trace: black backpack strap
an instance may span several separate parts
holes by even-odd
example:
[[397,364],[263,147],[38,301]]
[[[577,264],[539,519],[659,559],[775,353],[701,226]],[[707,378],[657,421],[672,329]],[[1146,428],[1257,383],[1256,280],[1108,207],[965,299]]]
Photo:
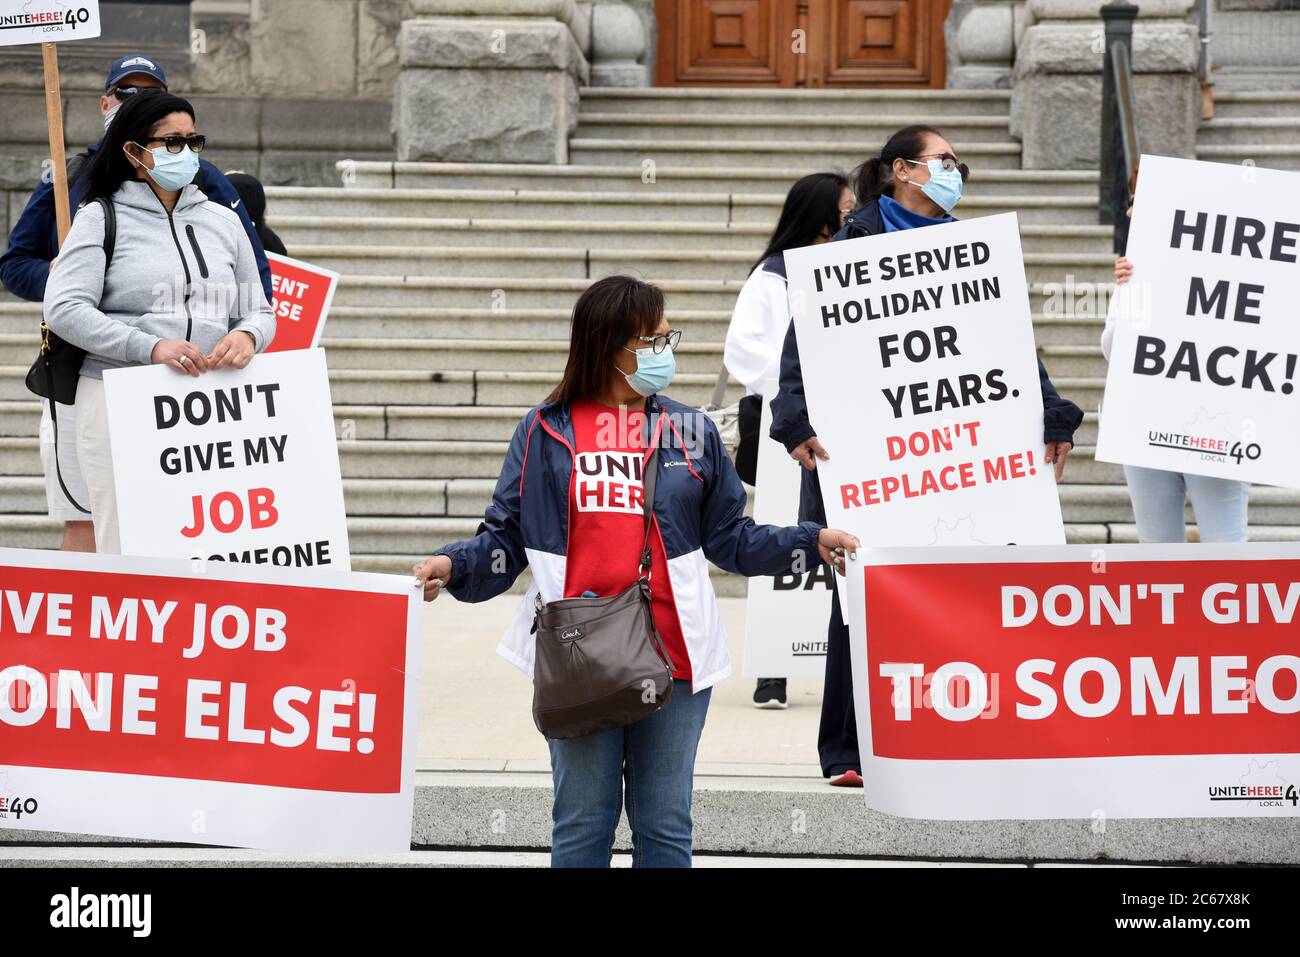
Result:
[[105,254],[105,274],[111,262],[114,253],[117,227],[115,208],[111,198],[101,197],[96,200],[101,207],[104,217],[104,237],[103,246]]
[[49,396],[48,400],[54,436],[54,457],[56,469],[56,477],[62,491],[69,502],[79,511],[87,515],[92,515],[91,510],[84,507],[72,496],[61,474],[58,452],[57,402],[54,398],[54,386],[52,370],[48,360],[45,366]]

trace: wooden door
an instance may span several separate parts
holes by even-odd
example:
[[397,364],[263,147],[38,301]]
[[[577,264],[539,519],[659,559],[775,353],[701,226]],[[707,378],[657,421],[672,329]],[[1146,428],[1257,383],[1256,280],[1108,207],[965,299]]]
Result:
[[659,34],[655,79],[659,86],[859,87],[882,86],[943,87],[944,76],[943,26],[951,0],[656,0]]

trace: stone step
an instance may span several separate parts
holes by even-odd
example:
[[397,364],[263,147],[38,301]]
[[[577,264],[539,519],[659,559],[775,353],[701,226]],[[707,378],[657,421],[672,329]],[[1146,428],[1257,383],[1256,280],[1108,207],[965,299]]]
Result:
[[[659,221],[690,225],[705,224],[720,226],[752,221],[772,229],[785,198],[773,192],[680,192],[647,187],[631,192],[583,192],[575,190],[437,190],[387,189],[305,189],[283,186],[268,187],[269,225],[281,225],[280,217],[316,217],[419,218],[426,220],[539,220],[620,222],[653,234]],[[1018,195],[991,185],[982,189],[974,185],[962,203],[962,215],[971,216],[1015,211],[1026,222],[1097,225],[1097,196]]]
[[1300,117],[1300,91],[1236,92],[1216,92],[1214,96],[1215,119],[1282,117],[1296,118]]
[[[865,141],[874,143],[874,149],[862,154],[863,158],[876,154],[896,130],[916,122],[914,116],[869,112],[852,119],[822,112],[818,106],[801,113],[729,114],[681,114],[602,111],[584,104],[578,115],[578,125],[572,140],[584,142],[606,140],[651,139],[666,146],[709,138],[726,137],[744,141],[775,143],[803,139],[832,148],[848,143],[857,148]],[[944,117],[939,128],[964,160],[963,143],[987,143],[1010,139],[1008,116],[954,114]]]
[[[532,406],[540,403],[558,382],[555,372],[513,371],[446,371],[367,369],[331,369],[330,377],[333,406],[381,405],[436,406]],[[704,373],[682,373],[675,378],[672,393],[677,400],[699,407],[710,399],[716,380],[716,372]],[[26,400],[32,397],[23,384],[26,368],[0,366],[0,401]],[[726,394],[728,403],[737,401],[744,392],[739,385],[731,383]]]
[[[606,222],[600,223],[564,220],[454,220],[411,216],[393,217],[348,217],[298,216],[272,217],[269,222],[297,258],[309,255],[302,246],[370,245],[387,247],[432,246],[501,250],[536,247],[601,251],[655,249],[741,252],[754,259],[767,243],[773,223],[743,221],[744,213],[736,207],[737,219],[730,224]],[[1112,228],[1093,223],[1095,206],[1054,201],[1025,201],[1013,208],[992,197],[993,205],[973,201],[971,217],[1014,211],[1019,218],[1023,248],[1026,253],[1069,252],[1108,253],[1112,247]]]
[[[695,769],[693,803],[695,866],[720,860],[706,855],[779,855],[784,859],[875,857],[895,859],[881,864],[906,867],[911,860],[954,860],[966,862],[1089,861],[1149,863],[1300,864],[1300,818],[1110,819],[1102,830],[1090,819],[1080,820],[934,821],[900,818],[867,809],[860,790],[829,788],[813,768],[776,765],[745,766],[703,765]],[[416,771],[411,844],[420,850],[373,859],[385,866],[438,863],[449,848],[484,852],[475,860],[490,867],[489,849],[515,852],[550,847],[553,796],[550,771],[543,763],[494,761],[467,768]],[[356,866],[358,859],[310,855],[280,855],[254,851],[163,846],[140,840],[0,829],[0,844],[25,846],[4,848],[3,855],[15,864],[30,866],[197,865],[274,866],[300,860],[313,866]],[[620,821],[613,846],[620,852],[631,846],[626,822]]]
[[[569,143],[571,161],[580,164],[602,164],[624,166],[650,161],[663,165],[734,166],[740,164],[763,167],[791,167],[814,171],[819,168],[851,169],[870,156],[878,155],[883,143],[869,140],[831,144],[801,142],[797,136],[785,141],[725,139],[703,139],[665,143],[653,138],[587,139],[575,137]],[[1018,168],[1020,163],[1020,144],[1009,141],[993,140],[955,144],[964,159],[974,171],[989,168]]]
[[1006,116],[1010,110],[1010,92],[1005,90],[801,89],[738,88],[628,88],[590,87],[580,90],[581,109],[609,113],[676,116],[681,118],[756,116],[805,112],[832,116],[844,123],[862,122],[864,118],[887,113],[901,118],[898,127],[912,123],[931,123],[944,129],[949,117],[965,115]]
[[1198,143],[1197,156],[1199,160],[1229,164],[1247,164],[1270,169],[1300,171],[1300,137],[1288,144],[1269,144],[1265,145]]
[[[1284,116],[1261,116],[1217,118],[1200,123],[1197,134],[1198,153],[1204,158],[1204,149],[1209,146],[1229,146],[1241,144],[1254,147],[1267,145],[1300,144],[1300,115]],[[1257,165],[1268,166],[1262,158]]]
[[[349,519],[348,524],[354,570],[406,575],[413,565],[441,546],[474,535],[480,518],[389,518],[357,517]],[[0,514],[0,543],[6,547],[57,549],[62,539],[62,526],[43,515]],[[1065,525],[1067,542],[1076,544],[1134,543],[1138,542],[1136,526],[1126,523],[1094,523],[1072,522]],[[1250,528],[1250,541],[1300,541],[1300,524],[1266,525],[1253,523]],[[711,568],[715,589],[725,597],[744,597],[744,579]],[[519,595],[526,586],[526,579],[515,583],[510,591]]]
[[[447,517],[479,520],[490,502],[496,479],[424,479],[350,478],[343,481],[347,514],[356,517]],[[1124,484],[1062,484],[1060,491],[1061,508],[1067,524],[1130,524],[1134,521],[1128,489]],[[1280,526],[1300,525],[1300,490],[1256,486],[1251,489],[1250,518],[1253,525]],[[46,512],[45,486],[40,476],[4,476],[0,478],[0,513],[16,515],[40,515]],[[1188,523],[1194,523],[1195,518],[1189,502],[1186,512]],[[1066,468],[1074,467],[1071,459]]]
[[[708,166],[674,165],[656,161],[651,167],[639,161],[623,165],[587,165],[383,162],[344,160],[337,165],[342,185],[355,188],[421,188],[495,190],[577,190],[590,197],[607,191],[652,193],[656,191],[785,195],[791,185],[811,170],[803,163],[786,168],[748,166],[742,162],[734,166]],[[1076,197],[1097,198],[1098,174],[1094,171],[1054,171],[989,168],[973,172],[970,187],[1018,196]],[[272,199],[270,213],[275,214],[276,201]],[[274,187],[267,190],[274,197]]]
[[[344,478],[420,479],[431,477],[496,479],[499,475],[508,443],[499,441],[421,440],[357,440],[339,443],[340,465]],[[1118,465],[1094,461],[1093,446],[1079,445],[1071,452],[1063,482],[1069,484],[1118,484],[1123,482],[1122,469]],[[0,473],[9,477],[42,475],[37,439],[33,438],[0,438]],[[1035,464],[1042,467],[1040,449],[1035,452]]]
[[[392,278],[484,279],[508,273],[514,277],[546,280],[595,278],[619,273],[644,276],[656,282],[657,277],[670,276],[676,281],[721,280],[743,284],[753,266],[754,248],[739,250],[645,248],[641,249],[517,247],[505,251],[489,247],[431,246],[410,244],[369,246],[293,244],[291,251],[298,257],[343,274],[337,295],[340,301],[356,277]],[[1024,252],[1025,273],[1031,283],[1059,282],[1069,275],[1082,282],[1101,283],[1113,278],[1114,253],[1105,252],[1105,242],[1095,242],[1091,247],[1102,251]]]
[[[335,298],[335,307],[406,308],[532,309],[545,308],[571,310],[575,300],[592,280],[584,279],[452,278],[352,275],[343,277]],[[1077,282],[1074,286],[1074,298],[1062,297],[1062,280],[1071,278],[1058,272],[1051,283],[1031,283],[1029,290],[1031,311],[1070,315],[1104,315],[1104,299],[1113,287],[1113,271],[1101,282],[1101,276],[1109,267],[1099,255],[1091,264],[1098,280]],[[652,274],[643,277],[664,289],[669,310],[732,310],[744,277],[726,280],[665,280]]]
[[[326,326],[327,340],[349,338],[472,339],[567,339],[570,332],[571,308],[506,309],[369,307],[334,305]],[[1034,314],[1035,338],[1040,345],[1091,345],[1099,343],[1104,320],[1090,313],[1076,317],[1060,311],[1055,303],[1051,312]],[[731,316],[731,308],[691,310],[673,309],[671,302],[666,314],[672,327],[683,329],[691,342],[723,342]],[[16,365],[29,365],[35,354],[41,311],[39,304],[20,302],[0,302],[0,334],[25,336],[28,346],[17,353]]]

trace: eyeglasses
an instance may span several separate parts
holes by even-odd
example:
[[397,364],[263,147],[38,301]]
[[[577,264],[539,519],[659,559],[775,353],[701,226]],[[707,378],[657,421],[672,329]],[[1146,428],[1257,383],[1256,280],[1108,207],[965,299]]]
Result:
[[186,145],[195,153],[201,153],[207,144],[205,135],[194,134],[189,136],[171,135],[160,137],[153,137],[145,141],[146,143],[159,142],[164,143],[168,153],[179,154]]
[[124,100],[137,94],[163,92],[159,88],[151,87],[115,87],[109,90],[106,95],[115,96],[120,100]]
[[639,342],[649,343],[654,354],[661,354],[665,348],[675,351],[682,335],[682,330],[671,330],[669,333],[652,337],[646,336],[639,336],[635,337]]
[[967,179],[969,175],[969,168],[966,164],[959,161],[956,157],[949,153],[943,153],[939,154],[930,154],[917,156],[917,160],[920,160],[932,158],[940,160],[942,168],[947,171],[959,171],[963,180]]

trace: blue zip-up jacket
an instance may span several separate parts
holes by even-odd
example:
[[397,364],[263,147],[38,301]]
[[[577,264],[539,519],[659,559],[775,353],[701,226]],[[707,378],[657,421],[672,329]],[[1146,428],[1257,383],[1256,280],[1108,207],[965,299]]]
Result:
[[[759,525],[745,515],[746,493],[712,420],[698,410],[660,395],[647,400],[652,442],[657,443],[657,485],[652,515],[666,555],[672,591],[690,661],[695,692],[705,689],[730,675],[730,662],[722,620],[710,580],[708,562],[744,576],[775,575],[811,568],[820,561],[816,546],[820,525],[809,521],[788,527]],[[529,411],[515,430],[491,502],[474,537],[437,550],[453,561],[448,589],[459,601],[485,601],[507,590],[527,565],[534,580],[497,652],[531,676],[535,647],[530,629],[535,595],[547,603],[564,597],[571,483],[576,452],[569,406],[546,403]]]
[[[59,253],[53,183],[43,181],[37,186],[10,234],[9,244],[0,260],[0,284],[15,295],[30,301],[43,302],[51,263]],[[210,200],[234,209],[251,241],[267,303],[273,300],[270,268],[261,242],[232,184],[215,166],[200,159],[200,169],[193,182]],[[81,203],[81,191],[74,182],[70,187],[70,213],[74,218]],[[96,152],[99,144],[91,144],[87,149],[88,154]]]
[[[794,325],[792,320],[785,336],[780,363],[778,394],[771,400],[772,420],[769,434],[790,452],[817,433],[809,421]],[[1082,422],[1084,413],[1076,404],[1060,396],[1042,362],[1037,360],[1044,406],[1044,443],[1073,442],[1074,433]],[[831,242],[885,233],[877,199],[850,214],[842,228],[832,237]],[[825,513],[820,493],[817,470],[804,469],[802,474],[799,519],[825,523]]]

